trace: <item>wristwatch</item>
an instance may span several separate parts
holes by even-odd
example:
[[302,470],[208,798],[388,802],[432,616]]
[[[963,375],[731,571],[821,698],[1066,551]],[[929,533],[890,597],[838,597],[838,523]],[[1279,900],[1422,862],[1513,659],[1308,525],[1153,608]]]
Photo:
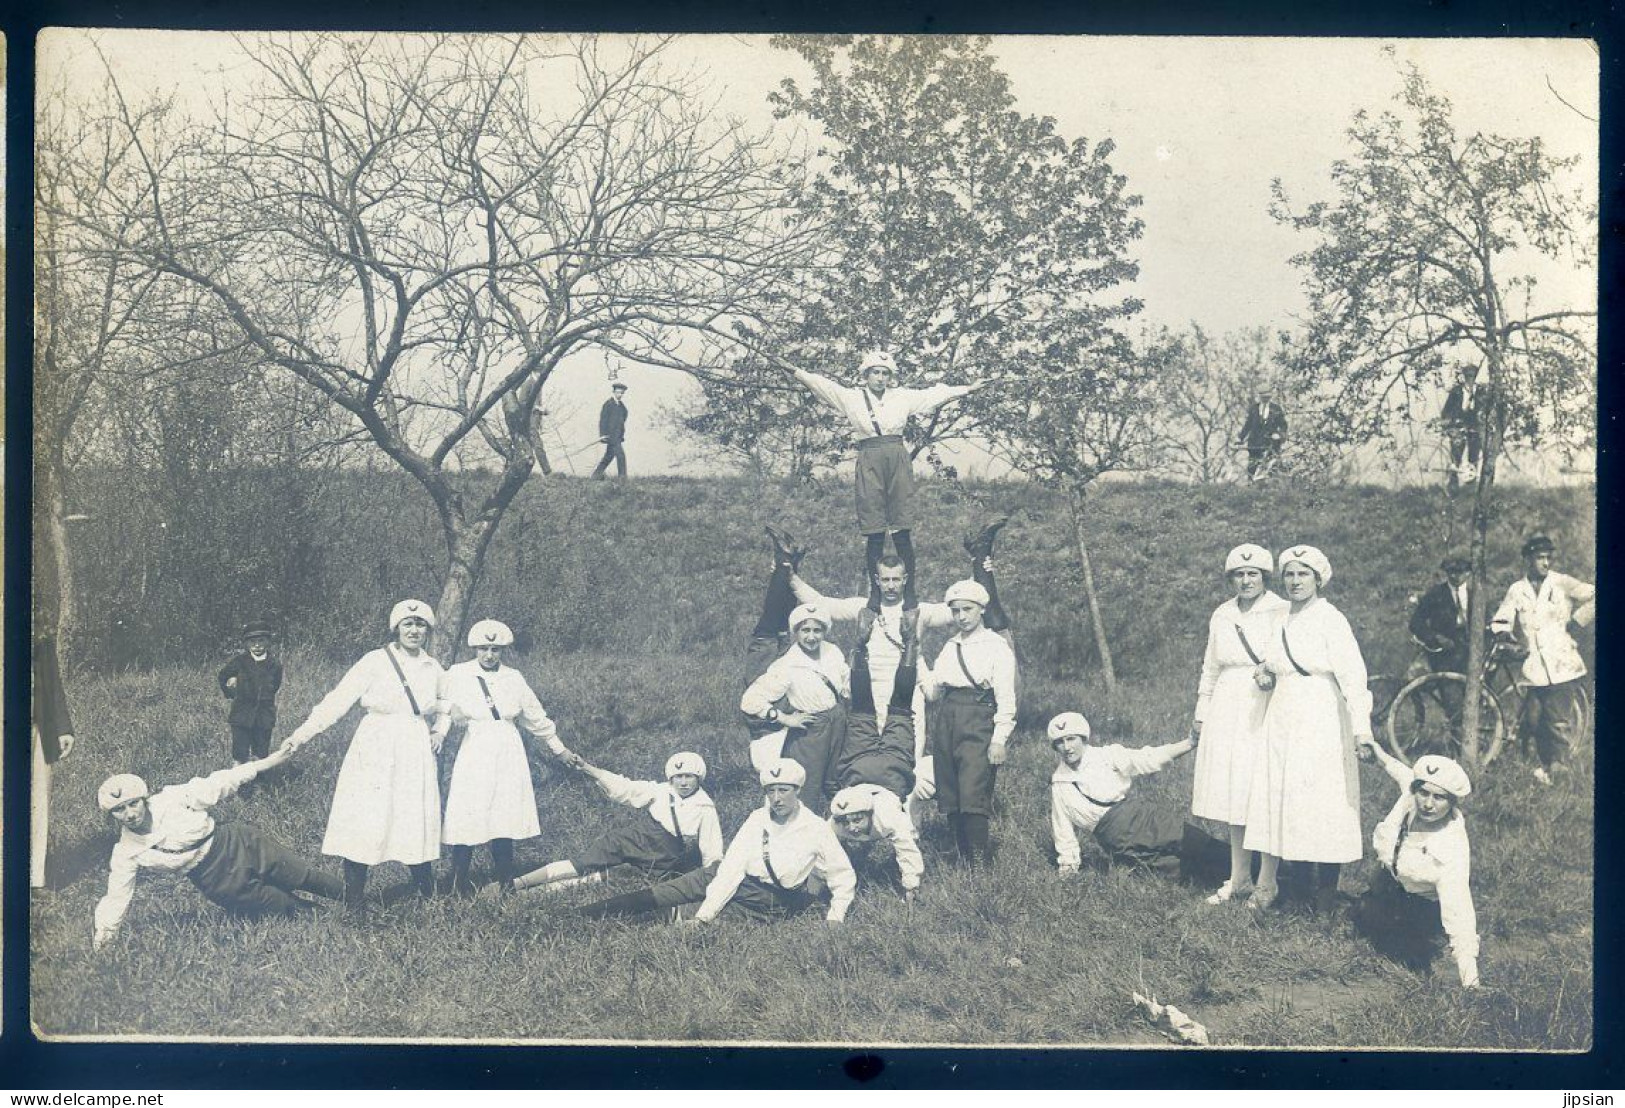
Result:
[[770,707],[767,712],[765,718],[770,722],[777,721],[779,718],[779,713],[777,709],[773,707]]

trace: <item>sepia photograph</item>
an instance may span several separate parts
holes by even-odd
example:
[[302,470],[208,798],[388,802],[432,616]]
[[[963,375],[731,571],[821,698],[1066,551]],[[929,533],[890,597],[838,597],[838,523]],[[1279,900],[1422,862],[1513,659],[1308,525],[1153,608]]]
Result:
[[1600,51],[1591,40],[920,35],[225,32],[52,28],[35,42],[32,725],[29,783],[29,1020],[44,1041],[1095,1047],[1583,1053],[1593,1049]]

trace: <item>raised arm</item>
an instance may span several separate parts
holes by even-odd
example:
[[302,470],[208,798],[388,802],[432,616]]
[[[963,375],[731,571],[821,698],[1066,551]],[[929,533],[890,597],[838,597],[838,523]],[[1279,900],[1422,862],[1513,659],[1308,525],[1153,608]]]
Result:
[[589,765],[583,768],[610,800],[637,809],[646,808],[656,799],[658,788],[650,782],[635,781],[614,772]]
[[843,401],[846,389],[828,377],[798,368],[791,368],[792,375],[818,399],[837,413],[844,414],[845,410]]
[[1194,745],[1189,738],[1172,743],[1142,748],[1129,748],[1119,747],[1115,760],[1120,771],[1132,777],[1143,776],[1158,772],[1175,759],[1193,749]]
[[335,688],[318,702],[305,720],[288,737],[284,745],[295,750],[339,721],[364,695],[372,679],[372,655],[367,655],[353,665]]
[[568,752],[558,735],[556,726],[547,714],[539,699],[527,682],[520,678],[522,686],[520,713],[517,718],[519,725],[538,739],[557,757],[565,757]]

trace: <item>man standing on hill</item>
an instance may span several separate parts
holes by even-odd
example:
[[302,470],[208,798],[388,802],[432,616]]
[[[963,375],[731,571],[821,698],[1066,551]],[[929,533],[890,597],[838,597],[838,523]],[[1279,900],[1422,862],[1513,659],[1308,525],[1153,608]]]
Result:
[[1595,613],[1595,586],[1551,570],[1555,545],[1547,535],[1535,534],[1521,548],[1527,572],[1509,588],[1490,625],[1500,641],[1521,641],[1528,651],[1518,683],[1525,691],[1522,717],[1519,722],[1520,737],[1533,737],[1541,765],[1534,774],[1543,783],[1550,783],[1550,773],[1562,768],[1571,745],[1571,732],[1579,715],[1577,690],[1587,671],[1569,627],[1589,625]]
[[1278,459],[1287,433],[1287,421],[1281,406],[1272,403],[1272,392],[1267,386],[1260,389],[1255,400],[1250,406],[1244,425],[1238,437],[1238,443],[1245,445],[1248,455],[1247,473],[1249,481],[1258,481]]
[[618,477],[623,478],[627,477],[627,463],[624,448],[624,440],[628,412],[623,400],[628,387],[624,383],[616,382],[612,387],[612,397],[604,402],[600,412],[599,429],[600,440],[606,444],[605,453],[592,473],[592,480],[602,480],[612,459],[616,464]]
[[[898,365],[888,352],[872,352],[863,356],[858,371],[862,384],[858,387],[843,386],[824,376],[793,367],[785,367],[822,402],[848,421],[858,437],[855,476],[857,527],[866,540],[866,566],[868,579],[873,583],[889,532],[906,573],[903,595],[904,609],[917,608],[915,585],[915,556],[912,540],[914,485],[911,459],[902,435],[909,418],[931,413],[991,382],[957,386],[942,384],[922,389],[893,387]],[[881,602],[878,587],[872,584],[869,606],[878,612]]]
[[1450,449],[1451,467],[1448,479],[1448,488],[1455,489],[1460,484],[1476,480],[1481,444],[1478,415],[1474,401],[1471,378],[1465,376],[1456,382],[1447,395],[1440,418]]

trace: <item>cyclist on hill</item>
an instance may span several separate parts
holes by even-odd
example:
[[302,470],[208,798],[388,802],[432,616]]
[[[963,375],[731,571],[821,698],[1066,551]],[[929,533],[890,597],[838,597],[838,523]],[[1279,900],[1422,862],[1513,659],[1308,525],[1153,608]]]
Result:
[[1518,682],[1524,693],[1523,712],[1518,726],[1520,738],[1533,738],[1541,765],[1535,770],[1536,779],[1549,784],[1552,772],[1561,769],[1570,750],[1580,681],[1588,673],[1568,626],[1588,626],[1595,615],[1595,586],[1551,569],[1556,544],[1545,534],[1535,534],[1522,545],[1526,575],[1513,582],[1490,624],[1499,642],[1520,642],[1528,651]]

